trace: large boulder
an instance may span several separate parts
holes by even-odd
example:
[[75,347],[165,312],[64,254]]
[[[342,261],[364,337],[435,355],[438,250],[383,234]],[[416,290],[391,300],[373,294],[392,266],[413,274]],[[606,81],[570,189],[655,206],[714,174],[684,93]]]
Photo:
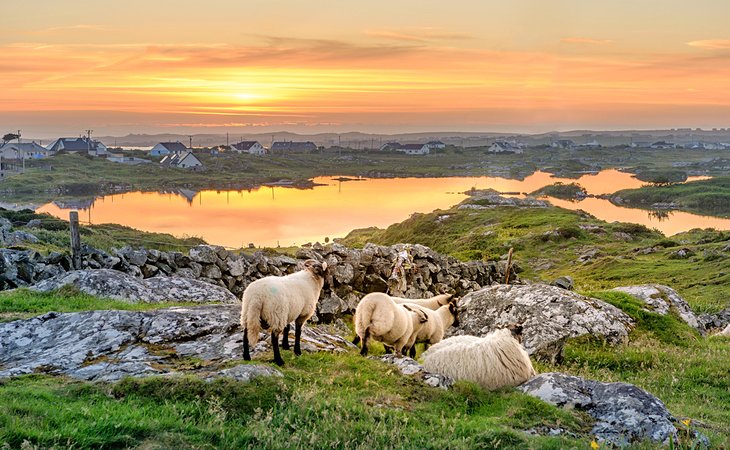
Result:
[[523,325],[523,344],[528,353],[535,358],[552,362],[560,361],[562,357],[562,348],[567,339],[587,335],[599,337],[612,344],[616,344],[625,341],[633,324],[632,319],[618,308],[600,300],[586,297],[558,287],[539,284],[533,285],[494,285],[466,295],[459,301],[459,314],[460,328],[451,330],[451,334],[463,334],[483,336],[497,328],[503,328],[514,323]]
[[[240,305],[207,305],[193,308],[177,307],[148,311],[93,311],[61,314],[53,312],[30,319],[0,324],[0,378],[38,372],[61,374],[85,380],[117,380],[125,376],[141,376],[175,373],[185,369],[187,361],[202,361],[199,365],[207,371],[222,370],[228,361],[242,359],[242,334],[239,323]],[[302,351],[344,351],[355,347],[342,337],[332,335],[307,326],[302,330]],[[252,348],[252,355],[255,359],[271,347],[262,332],[262,341]],[[249,376],[237,371],[229,375],[235,377]]]
[[428,372],[425,368],[412,358],[391,354],[387,354],[379,357],[372,356],[371,359],[377,359],[396,366],[402,375],[410,376],[414,376],[420,379],[426,384],[435,387],[446,389],[452,386],[455,382],[452,378],[439,374]]
[[585,411],[597,421],[590,432],[601,440],[617,446],[625,446],[631,443],[648,439],[654,442],[668,444],[670,439],[677,442],[677,429],[674,424],[678,422],[657,397],[633,385],[625,383],[605,383],[559,373],[545,373],[537,376],[517,388],[523,392],[551,404],[561,407]]
[[71,271],[42,281],[29,289],[44,292],[55,290],[68,285],[72,285],[84,293],[95,296],[115,299],[132,303],[142,302],[147,303],[154,303],[165,302],[234,303],[239,300],[227,289],[198,280],[179,277],[157,277],[145,279],[136,278],[120,271],[105,269]]
[[614,288],[613,290],[626,293],[642,301],[645,305],[644,310],[662,315],[666,315],[673,311],[684,321],[691,327],[702,333],[704,332],[704,327],[701,320],[691,309],[687,302],[673,289],[667,286],[655,284],[648,284],[644,285],[627,286]]

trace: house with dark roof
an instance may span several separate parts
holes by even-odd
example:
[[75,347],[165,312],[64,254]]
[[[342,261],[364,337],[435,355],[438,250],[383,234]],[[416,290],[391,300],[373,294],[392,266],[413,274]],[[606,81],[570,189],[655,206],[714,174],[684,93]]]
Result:
[[444,149],[446,146],[446,144],[439,140],[435,140],[427,143],[426,145],[428,145],[430,149]]
[[86,153],[92,156],[101,156],[106,157],[109,153],[106,146],[99,141],[90,139],[86,137],[80,137],[76,138],[60,138],[48,145],[47,149],[53,154],[61,152],[68,153]]
[[149,155],[152,156],[164,156],[169,154],[180,153],[185,153],[189,151],[189,150],[185,145],[178,141],[174,142],[161,142],[157,144],[150,150]]
[[51,153],[48,149],[34,142],[28,143],[7,143],[1,146],[0,147],[0,155],[4,159],[8,160],[37,159],[48,157]]
[[400,143],[396,142],[388,142],[384,144],[378,149],[381,151],[394,151],[398,150],[402,146]]
[[487,150],[488,152],[493,153],[511,153],[520,154],[525,151],[518,145],[508,141],[500,140],[496,140]]
[[266,154],[266,149],[257,141],[242,141],[232,145],[231,148],[232,151],[240,153],[247,153],[260,156]]
[[201,161],[191,152],[185,153],[172,153],[165,156],[160,162],[161,165],[169,167],[196,170],[203,170],[204,167]]
[[309,141],[304,142],[302,141],[298,142],[296,141],[278,141],[273,143],[270,149],[271,153],[281,153],[304,152],[311,152],[317,150],[318,147],[313,142]]
[[410,155],[424,155],[430,153],[430,147],[426,144],[405,144],[396,150],[404,153]]

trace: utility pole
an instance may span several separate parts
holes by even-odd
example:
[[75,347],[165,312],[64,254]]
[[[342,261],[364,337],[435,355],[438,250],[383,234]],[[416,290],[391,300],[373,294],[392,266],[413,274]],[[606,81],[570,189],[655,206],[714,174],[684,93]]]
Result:
[[187,136],[189,137],[189,148],[192,153],[192,140],[193,136],[191,135]]
[[91,135],[93,132],[93,130],[89,130],[86,130],[87,138],[87,153],[90,154],[91,150]]
[[21,174],[24,174],[25,168],[25,152],[21,149],[20,145],[21,141],[21,130],[17,130],[17,140],[19,145],[18,146],[18,150],[20,153],[20,158],[22,161],[22,165]]
[[227,131],[226,136],[226,147],[230,146],[229,145],[229,134]]

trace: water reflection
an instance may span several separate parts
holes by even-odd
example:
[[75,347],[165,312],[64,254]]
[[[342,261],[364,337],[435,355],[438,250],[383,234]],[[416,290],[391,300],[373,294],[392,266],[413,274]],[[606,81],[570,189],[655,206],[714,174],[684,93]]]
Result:
[[[100,197],[90,205],[73,205],[83,210],[81,217],[93,223],[117,223],[148,231],[170,233],[177,236],[200,236],[209,242],[234,247],[246,246],[249,242],[259,246],[296,245],[342,236],[353,229],[373,226],[382,227],[404,220],[414,212],[429,212],[435,209],[450,207],[467,197],[462,193],[472,188],[482,189],[491,188],[501,192],[528,193],[555,182],[578,182],[591,194],[612,193],[619,189],[639,187],[644,184],[630,175],[612,169],[595,174],[587,174],[577,179],[553,178],[549,173],[537,172],[522,180],[493,177],[471,177],[370,179],[363,181],[341,181],[328,177],[314,178],[315,182],[325,185],[303,190],[271,186],[248,191],[207,191],[179,190],[162,193],[134,192]],[[730,229],[730,220],[676,212],[669,217],[655,217],[643,210],[618,207],[606,200],[590,198],[576,203],[552,198],[550,202],[568,209],[581,209],[603,220],[640,223],[660,230],[669,235],[696,227],[714,227],[720,229]],[[69,204],[50,203],[38,209],[62,218],[68,218]]]

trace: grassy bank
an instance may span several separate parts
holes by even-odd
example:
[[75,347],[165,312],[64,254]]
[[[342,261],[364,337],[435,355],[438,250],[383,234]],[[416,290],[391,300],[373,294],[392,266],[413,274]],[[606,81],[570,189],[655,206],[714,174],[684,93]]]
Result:
[[531,193],[531,195],[540,197],[547,196],[568,200],[573,200],[587,194],[586,189],[576,183],[571,183],[567,184],[561,183],[554,183],[556,184],[549,185]]
[[[535,208],[498,207],[489,209],[453,209],[439,210],[426,214],[415,214],[405,221],[383,229],[372,228],[353,231],[343,240],[343,244],[358,247],[370,242],[386,245],[398,243],[419,243],[463,260],[478,259],[500,259],[513,247],[516,262],[525,271],[521,275],[525,278],[550,282],[560,275],[571,275],[581,290],[601,290],[623,285],[650,283],[666,284],[678,290],[697,311],[716,311],[730,306],[726,292],[730,277],[730,253],[722,250],[730,243],[730,233],[696,230],[667,238],[660,233],[640,225],[604,222],[579,211],[571,211],[555,207]],[[690,255],[683,259],[676,256],[677,251],[685,248],[690,250]]]
[[622,190],[615,193],[614,197],[620,197],[622,205],[650,209],[655,203],[675,203],[679,209],[699,214],[726,217],[730,217],[730,177],[727,176],[681,184],[674,184],[663,186],[650,186],[637,189]]

